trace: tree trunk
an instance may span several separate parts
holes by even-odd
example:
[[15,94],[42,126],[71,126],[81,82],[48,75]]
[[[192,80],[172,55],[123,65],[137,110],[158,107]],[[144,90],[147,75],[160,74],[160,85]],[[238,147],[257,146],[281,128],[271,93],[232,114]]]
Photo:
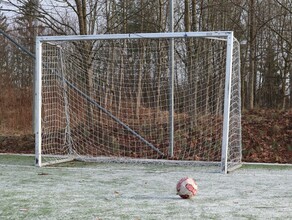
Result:
[[249,29],[250,49],[250,54],[249,77],[249,105],[249,109],[254,109],[254,102],[255,96],[254,98],[255,92],[255,76],[256,50],[256,33],[255,12],[255,0],[250,0],[249,20]]
[[138,52],[138,60],[139,58],[138,65],[138,81],[137,90],[136,103],[136,107],[135,116],[138,117],[139,115],[139,111],[141,106],[142,92],[142,81],[143,73],[144,55],[144,46],[142,42],[140,46],[141,47]]

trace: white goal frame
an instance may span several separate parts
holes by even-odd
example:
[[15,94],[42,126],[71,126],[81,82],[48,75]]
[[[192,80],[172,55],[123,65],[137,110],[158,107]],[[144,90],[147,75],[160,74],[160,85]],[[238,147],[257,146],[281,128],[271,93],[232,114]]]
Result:
[[[42,89],[42,45],[44,42],[65,41],[75,41],[98,40],[130,39],[149,38],[154,38],[169,39],[190,37],[199,38],[206,38],[219,40],[227,42],[226,70],[225,77],[224,106],[222,139],[221,160],[221,172],[226,173],[241,166],[241,154],[237,165],[230,168],[228,168],[228,151],[229,137],[228,139],[229,129],[230,111],[231,85],[233,53],[234,37],[232,31],[213,31],[209,32],[185,32],[163,33],[148,33],[126,34],[106,34],[94,35],[50,36],[38,36],[36,39],[36,52],[35,75],[35,85],[34,118],[35,146],[35,162],[36,166],[42,166],[47,164],[42,161]],[[63,160],[57,161],[60,162],[76,159],[75,154],[67,155]],[[169,152],[172,153],[173,144],[171,140],[170,142]],[[169,68],[171,78],[171,68]],[[239,137],[241,140],[241,133]],[[241,143],[239,147],[241,150]],[[173,51],[169,52],[173,54]]]

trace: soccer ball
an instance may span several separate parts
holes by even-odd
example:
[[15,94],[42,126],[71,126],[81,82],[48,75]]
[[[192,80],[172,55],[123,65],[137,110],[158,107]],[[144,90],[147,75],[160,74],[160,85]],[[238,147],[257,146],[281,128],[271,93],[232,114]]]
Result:
[[185,199],[189,199],[196,195],[198,187],[197,184],[193,178],[187,177],[183,177],[185,178],[180,179],[176,187],[177,193],[181,198]]

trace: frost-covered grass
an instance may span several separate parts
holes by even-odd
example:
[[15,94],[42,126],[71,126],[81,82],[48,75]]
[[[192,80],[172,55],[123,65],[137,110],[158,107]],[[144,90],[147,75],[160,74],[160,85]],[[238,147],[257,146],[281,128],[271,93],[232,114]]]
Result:
[[[260,219],[292,219],[292,166],[279,168],[261,166],[260,168],[244,167],[228,175],[211,172],[206,169],[175,166],[153,165],[107,164],[97,164],[71,163],[65,166],[37,168],[33,166],[34,157],[0,155],[0,219],[125,219]],[[191,200],[180,199],[175,193],[175,186],[178,180],[185,176],[191,176],[197,181],[199,188],[197,196]]]

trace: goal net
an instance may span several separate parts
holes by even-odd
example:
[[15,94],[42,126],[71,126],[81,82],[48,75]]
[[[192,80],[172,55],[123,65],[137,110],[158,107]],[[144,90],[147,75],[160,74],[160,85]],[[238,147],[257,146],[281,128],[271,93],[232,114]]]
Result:
[[225,173],[241,164],[241,126],[240,71],[239,44],[231,32],[188,32],[186,33],[161,33],[72,36],[58,36],[38,37],[36,44],[35,126],[36,142],[36,162],[38,166],[76,159],[93,161],[98,160],[146,162],[171,162],[188,161],[200,164],[216,164]]

